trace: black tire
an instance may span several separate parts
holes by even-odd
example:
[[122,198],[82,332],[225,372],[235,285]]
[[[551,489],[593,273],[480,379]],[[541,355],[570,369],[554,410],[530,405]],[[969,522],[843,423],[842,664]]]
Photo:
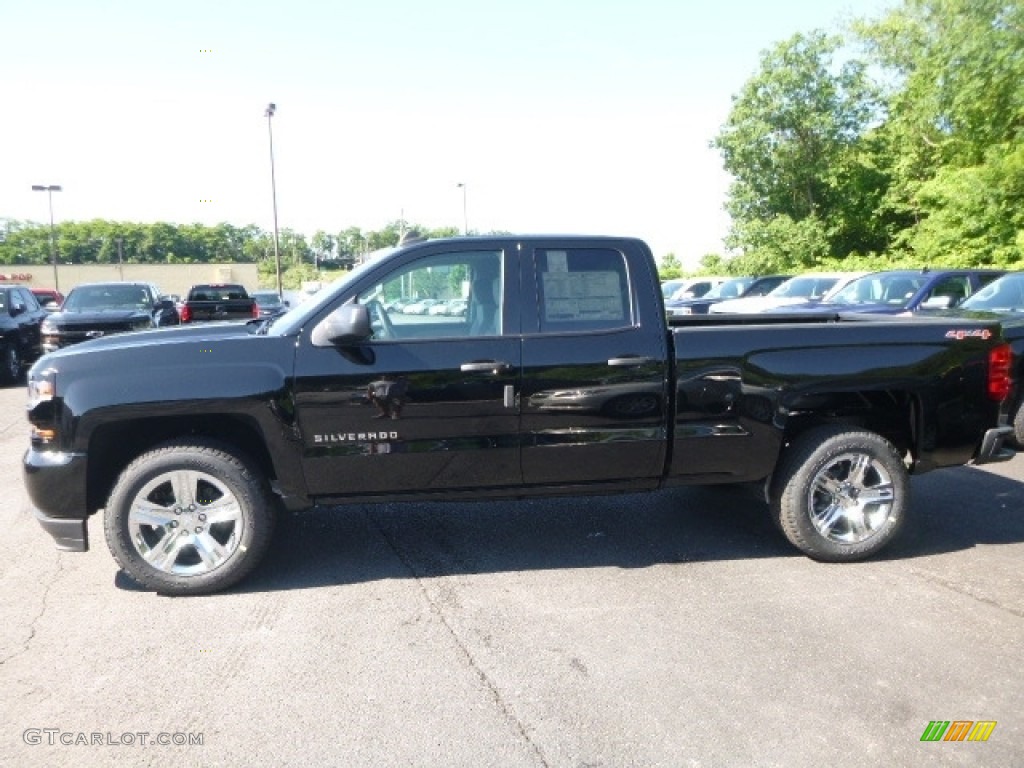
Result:
[[894,446],[876,433],[854,429],[847,425],[829,425],[811,429],[801,435],[784,451],[772,485],[770,509],[775,522],[792,544],[813,559],[832,562],[856,561],[875,554],[890,543],[903,526],[909,507],[910,484],[907,467]]
[[1014,441],[1018,449],[1024,450],[1024,402],[1018,404],[1017,409],[1014,415],[1013,423],[1014,431]]
[[224,445],[211,441],[195,439],[167,443],[136,458],[120,475],[106,505],[104,524],[108,546],[121,568],[139,584],[167,595],[194,595],[215,592],[236,584],[254,569],[267,550],[274,527],[276,503],[263,478],[253,464]]
[[2,371],[0,371],[0,375],[2,375],[3,383],[12,385],[17,383],[21,373],[22,364],[19,352],[15,344],[9,343],[4,346],[2,356]]

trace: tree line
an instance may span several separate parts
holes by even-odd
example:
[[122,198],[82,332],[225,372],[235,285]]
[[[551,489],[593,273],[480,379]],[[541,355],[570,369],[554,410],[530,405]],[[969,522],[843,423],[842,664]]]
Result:
[[726,255],[705,255],[701,267],[708,272],[763,273],[817,269],[872,269],[897,263],[905,265],[1020,267],[1024,247],[1024,4],[1019,0],[906,0],[877,19],[856,21],[841,33],[801,32],[762,53],[759,69],[734,97],[727,120],[713,141],[733,179],[726,206],[731,218]]
[[[98,219],[84,222],[67,221],[56,224],[54,243],[59,262],[67,264],[113,264],[124,263],[147,264],[236,263],[274,263],[274,235],[254,225],[240,227],[225,223],[209,226],[200,224],[144,223],[118,222]],[[454,237],[459,231],[454,227],[431,230],[395,220],[379,230],[365,231],[353,226],[334,234],[318,230],[310,239],[290,229],[280,229],[278,235],[279,251],[283,266],[309,265],[314,269],[348,269],[367,252],[397,244],[402,232],[415,228],[429,237]],[[0,218],[0,265],[40,265],[50,263],[52,256],[50,225]]]

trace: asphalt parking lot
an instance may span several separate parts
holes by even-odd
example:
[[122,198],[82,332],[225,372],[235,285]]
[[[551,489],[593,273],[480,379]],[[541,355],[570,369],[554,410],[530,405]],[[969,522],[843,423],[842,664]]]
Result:
[[[94,520],[89,554],[58,553],[31,516],[19,472],[27,436],[22,387],[0,389],[0,469],[6,478],[0,584],[4,598],[0,626],[0,765],[37,766],[574,766],[1011,766],[1024,764],[1024,456],[991,469],[963,468],[916,478],[910,530],[882,559],[842,566],[817,564],[797,554],[776,532],[750,489],[680,489],[648,495],[524,502],[357,506],[309,513],[279,531],[268,559],[244,585],[223,595],[169,599],[138,589],[118,572]],[[921,741],[930,721],[996,721],[987,741]]]

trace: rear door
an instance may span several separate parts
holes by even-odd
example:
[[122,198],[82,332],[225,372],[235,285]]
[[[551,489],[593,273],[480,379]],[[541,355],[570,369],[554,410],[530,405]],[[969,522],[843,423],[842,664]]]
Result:
[[[348,347],[316,347],[305,328],[297,350],[295,400],[309,493],[319,497],[419,493],[508,489],[520,485],[518,404],[515,396],[521,380],[518,254],[504,242],[488,240],[485,244],[468,240],[464,243],[427,243],[393,259],[387,270],[371,272],[337,303],[354,300],[369,307],[376,337],[367,343]],[[424,305],[445,307],[435,313],[420,310]]]
[[522,427],[523,431],[523,482],[529,485],[596,483],[644,487],[658,483],[665,460],[669,370],[665,324],[646,246],[636,241],[607,240],[575,241],[571,248],[554,241],[531,240],[523,246],[524,282]]

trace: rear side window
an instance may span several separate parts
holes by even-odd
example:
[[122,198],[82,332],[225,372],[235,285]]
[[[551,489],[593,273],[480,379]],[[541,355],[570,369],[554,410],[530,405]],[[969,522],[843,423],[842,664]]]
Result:
[[540,320],[540,331],[550,333],[614,329],[632,325],[632,312],[629,297],[627,268],[623,254],[615,250],[594,248],[590,249],[543,249],[536,252]]

